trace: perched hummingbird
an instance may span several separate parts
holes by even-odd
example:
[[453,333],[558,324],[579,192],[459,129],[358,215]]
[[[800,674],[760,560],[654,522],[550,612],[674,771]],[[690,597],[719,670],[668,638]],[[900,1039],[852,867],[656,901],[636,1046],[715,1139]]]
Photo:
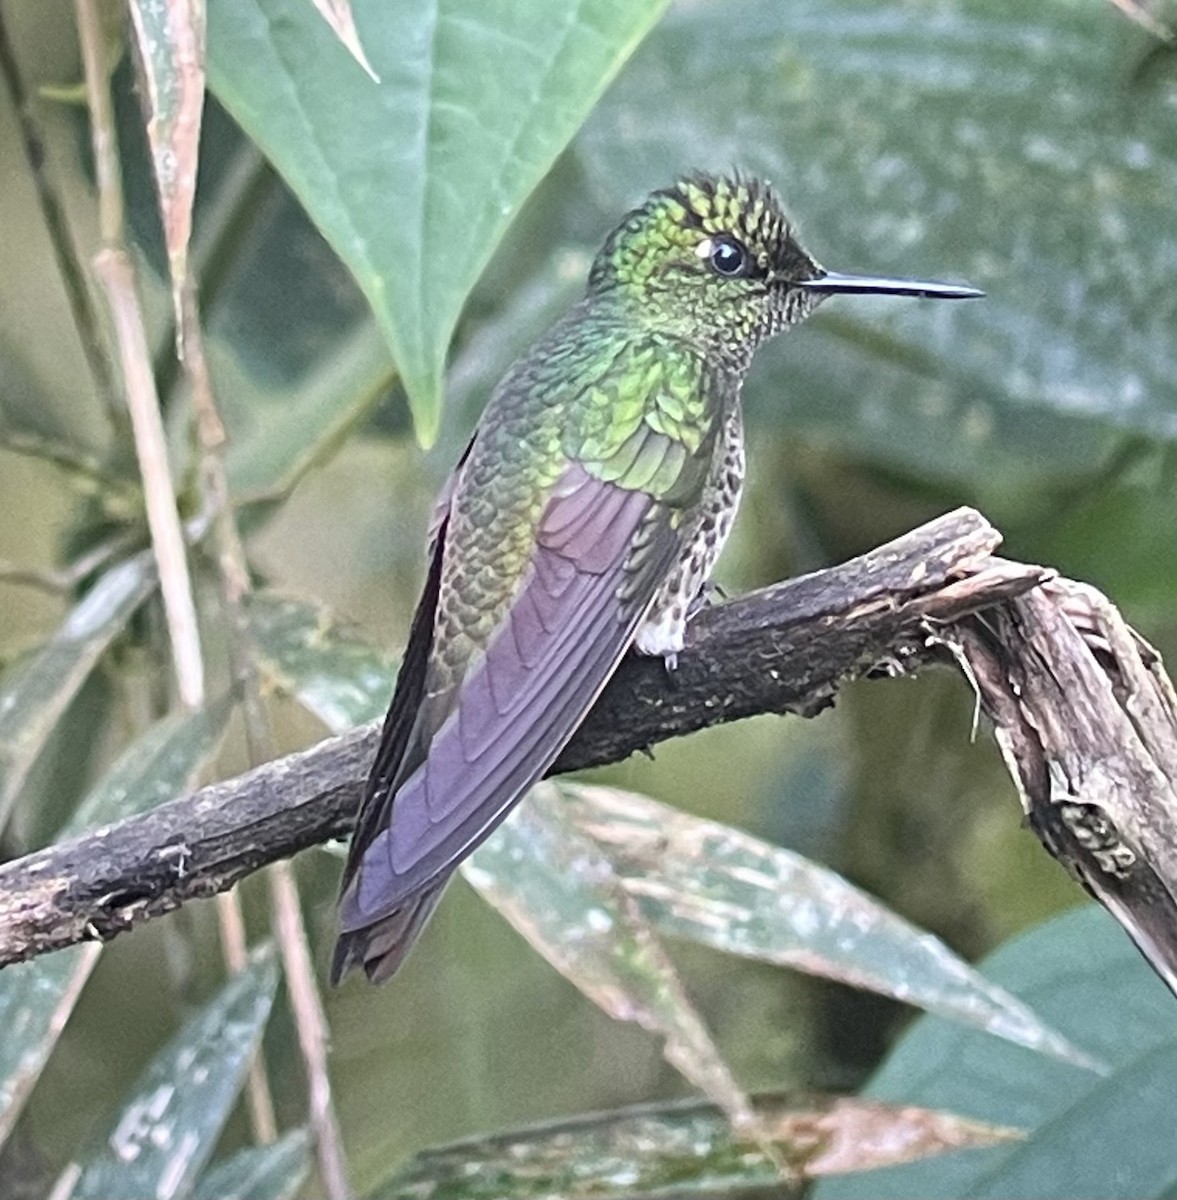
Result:
[[740,392],[754,352],[764,340],[799,322],[835,292],[957,298],[980,296],[975,289],[938,283],[838,275],[825,270],[802,248],[772,189],[754,178],[694,176],[653,194],[610,235],[590,270],[586,295],[501,380],[439,501],[429,548],[429,569],[343,873],[339,937],[331,973],[334,982],[357,963],[377,982],[397,971],[458,864],[490,834],[553,762],[631,645],[674,666],[688,619],[732,526],[745,474]]

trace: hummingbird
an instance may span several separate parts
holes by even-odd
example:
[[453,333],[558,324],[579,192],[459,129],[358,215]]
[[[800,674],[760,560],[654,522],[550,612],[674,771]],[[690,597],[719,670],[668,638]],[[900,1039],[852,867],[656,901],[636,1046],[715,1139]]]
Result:
[[438,502],[428,545],[428,571],[344,868],[332,982],[357,965],[376,983],[398,970],[458,865],[496,828],[557,757],[628,650],[661,657],[672,670],[692,614],[733,524],[746,468],[739,392],[758,345],[801,321],[830,295],[862,293],[955,299],[981,296],[975,288],[935,282],[843,275],[826,270],[803,248],[772,187],[748,176],[693,175],[653,193],[611,233],[591,266],[585,296],[501,379]]

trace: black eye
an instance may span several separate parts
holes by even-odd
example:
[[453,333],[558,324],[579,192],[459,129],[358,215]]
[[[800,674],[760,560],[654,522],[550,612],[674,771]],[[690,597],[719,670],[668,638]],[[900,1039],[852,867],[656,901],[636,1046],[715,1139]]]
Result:
[[713,243],[709,257],[710,266],[719,275],[730,278],[744,274],[749,260],[746,248],[738,241],[732,238],[716,238]]

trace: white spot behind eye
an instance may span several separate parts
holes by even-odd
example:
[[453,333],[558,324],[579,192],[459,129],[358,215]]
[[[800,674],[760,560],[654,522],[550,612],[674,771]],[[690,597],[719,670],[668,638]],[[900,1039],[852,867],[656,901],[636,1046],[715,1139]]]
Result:
[[714,247],[713,239],[709,237],[699,242],[695,249],[696,255],[701,259],[705,259],[710,256]]

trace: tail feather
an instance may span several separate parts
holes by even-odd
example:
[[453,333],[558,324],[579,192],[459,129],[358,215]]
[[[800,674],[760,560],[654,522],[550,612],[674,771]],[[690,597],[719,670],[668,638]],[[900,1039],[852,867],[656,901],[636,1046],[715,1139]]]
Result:
[[336,944],[330,975],[331,983],[336,986],[351,969],[361,966],[371,983],[384,983],[399,969],[433,912],[448,881],[447,875],[430,887],[417,894],[404,905],[387,916],[369,925],[341,932]]
[[[424,698],[427,669],[440,582],[441,564],[447,524],[443,514],[436,532],[428,577],[413,620],[410,637],[361,806],[341,882],[341,910],[358,886],[365,852],[390,821],[393,798],[405,775],[427,748],[413,743],[417,715]],[[330,971],[331,984],[337,984],[351,969],[361,965],[372,982],[384,982],[399,968],[435,907],[448,875],[408,899],[400,907],[370,923],[343,927],[336,943]]]

